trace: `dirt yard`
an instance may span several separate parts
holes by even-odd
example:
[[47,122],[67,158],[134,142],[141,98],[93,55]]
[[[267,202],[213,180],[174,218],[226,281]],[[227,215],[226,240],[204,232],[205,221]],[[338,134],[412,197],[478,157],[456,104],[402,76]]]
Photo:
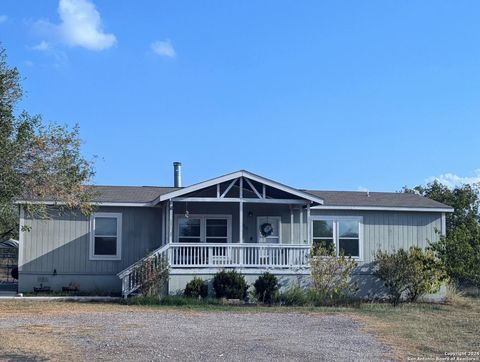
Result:
[[153,360],[192,361],[261,361],[382,360],[392,359],[391,349],[361,328],[361,323],[345,315],[307,312],[265,312],[266,308],[249,312],[204,311],[168,308],[155,308],[109,304],[90,304],[47,302],[2,302],[0,306],[0,359],[7,361],[80,360],[104,360],[149,361]]
[[[179,307],[126,305],[111,303],[83,303],[18,301],[0,302],[0,361],[26,361],[60,360],[81,361],[104,360],[241,361],[247,361],[390,360],[431,360],[448,357],[480,362],[480,299],[459,297],[448,304],[404,304],[395,308],[387,304],[366,303],[357,308],[332,308],[244,307],[205,305]],[[458,356],[447,356],[446,353],[462,353]]]

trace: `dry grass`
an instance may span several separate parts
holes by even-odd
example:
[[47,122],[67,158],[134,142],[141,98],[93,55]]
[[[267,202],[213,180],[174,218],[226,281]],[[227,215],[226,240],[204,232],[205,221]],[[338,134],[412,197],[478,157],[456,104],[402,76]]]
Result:
[[70,348],[64,341],[62,337],[67,332],[62,328],[54,328],[50,326],[42,325],[33,325],[25,327],[6,330],[2,331],[2,342],[0,346],[0,361],[23,360],[52,360],[56,361],[67,360],[79,360],[83,355],[82,351]]
[[35,315],[58,314],[84,313],[93,312],[126,312],[140,309],[143,307],[121,305],[117,303],[102,303],[84,302],[86,303],[76,302],[44,301],[19,300],[17,301],[0,301],[0,318],[7,318],[16,315]]
[[[393,347],[399,359],[406,359],[410,357],[444,357],[446,352],[480,352],[480,300],[457,296],[455,301],[440,305],[426,304],[407,304],[394,308],[388,305],[364,305],[359,312],[349,313],[352,317],[362,322],[366,331],[375,335],[382,341]],[[476,356],[478,361],[480,356]]]

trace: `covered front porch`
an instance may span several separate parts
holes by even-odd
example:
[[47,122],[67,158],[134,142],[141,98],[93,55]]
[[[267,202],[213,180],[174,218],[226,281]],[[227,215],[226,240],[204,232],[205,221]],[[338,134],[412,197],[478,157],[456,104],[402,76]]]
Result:
[[209,185],[204,183],[174,192],[167,199],[160,201],[164,211],[163,225],[165,245],[170,266],[174,268],[221,268],[225,267],[244,268],[281,268],[304,267],[308,266],[308,258],[311,236],[308,221],[310,217],[310,206],[322,203],[313,196],[243,171],[236,175],[214,180]]
[[174,191],[159,197],[156,204],[162,208],[162,246],[125,270],[118,274],[122,281],[122,290],[124,297],[134,291],[142,284],[145,272],[144,266],[146,261],[155,268],[163,267],[165,261],[171,269],[172,274],[197,275],[213,273],[224,268],[233,268],[246,273],[261,273],[267,271],[278,273],[291,273],[307,269],[311,244],[310,207],[323,204],[323,200],[315,196],[245,171],[239,171],[234,173]]

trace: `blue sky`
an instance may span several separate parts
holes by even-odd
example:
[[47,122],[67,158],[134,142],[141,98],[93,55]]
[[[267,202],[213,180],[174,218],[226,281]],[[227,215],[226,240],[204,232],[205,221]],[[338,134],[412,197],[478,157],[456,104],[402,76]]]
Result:
[[184,185],[243,168],[296,187],[321,189],[395,191],[406,185],[413,186],[435,177],[450,183],[480,180],[479,136],[480,132],[480,2],[472,1],[218,1],[3,0],[0,9],[0,38],[9,55],[9,63],[20,69],[26,94],[20,108],[42,114],[45,120],[80,125],[86,157],[98,154],[96,184],[168,185],[172,183],[172,161],[182,161]]

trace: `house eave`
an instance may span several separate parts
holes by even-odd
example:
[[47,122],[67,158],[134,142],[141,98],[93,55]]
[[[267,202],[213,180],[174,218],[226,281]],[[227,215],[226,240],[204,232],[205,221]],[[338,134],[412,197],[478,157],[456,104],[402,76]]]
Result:
[[[107,207],[154,207],[155,205],[151,202],[142,203],[134,202],[92,202],[89,204],[93,205]],[[14,202],[15,204],[22,205],[42,205],[63,206],[67,204],[65,202],[53,201],[35,201],[19,200]]]
[[336,206],[321,205],[317,206],[313,206],[311,210],[352,210],[375,211],[395,211],[418,212],[434,212],[449,213],[454,212],[454,208],[438,208],[416,207],[399,207],[391,206],[393,207],[377,206]]

